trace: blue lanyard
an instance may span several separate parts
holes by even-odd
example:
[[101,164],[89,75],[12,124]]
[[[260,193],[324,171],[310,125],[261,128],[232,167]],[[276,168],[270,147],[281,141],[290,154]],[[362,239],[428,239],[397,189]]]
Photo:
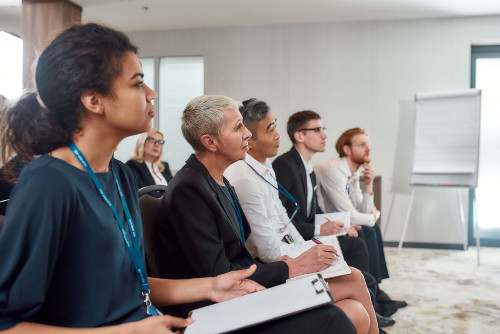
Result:
[[217,184],[224,194],[233,208],[237,216],[238,221],[240,229],[241,237],[244,245],[245,243],[245,239],[243,227],[242,220],[241,212],[237,203],[236,198],[230,188],[230,187],[226,181],[227,180],[222,180],[229,191],[229,192],[233,201],[231,201],[226,193],[222,187],[217,183]]
[[122,189],[114,171],[111,169],[119,194],[127,220],[131,236],[132,242],[129,239],[121,219],[115,207],[111,202],[105,193],[103,187],[84,156],[73,141],[70,141],[69,148],[85,169],[93,181],[103,199],[113,212],[114,216],[117,221],[129,253],[140,281],[141,290],[145,299],[144,301],[148,309],[148,314],[155,315],[154,312],[158,312],[155,307],[151,304],[150,297],[150,291],[146,271],[143,263],[136,230],[128,206],[124,197]]
[[256,174],[272,187],[277,190],[289,199],[295,206],[296,207],[290,218],[290,220],[288,224],[287,225],[291,222],[297,213],[300,208],[300,207],[294,197],[282,186],[272,174],[270,174],[277,183],[278,187],[275,186],[266,179],[259,173],[246,161],[244,161],[255,173]]

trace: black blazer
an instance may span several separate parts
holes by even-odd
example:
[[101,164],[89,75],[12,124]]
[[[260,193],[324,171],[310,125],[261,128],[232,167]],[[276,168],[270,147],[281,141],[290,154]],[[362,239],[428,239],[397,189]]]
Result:
[[[239,225],[234,210],[217,183],[213,180],[206,167],[192,154],[182,169],[178,171],[170,183],[163,197],[158,218],[155,228],[157,232],[155,236],[161,256],[157,264],[158,272],[150,274],[154,277],[178,279],[214,276],[234,270],[247,268],[255,262],[242,242]],[[270,287],[284,282],[288,277],[288,267],[286,263],[280,261],[266,264],[257,263],[258,267],[256,272],[249,278],[266,287]],[[243,211],[242,216],[245,239],[250,235],[251,230]]]
[[[137,177],[138,181],[139,189],[143,187],[156,184],[155,183],[154,179],[149,170],[145,162],[141,163],[134,160],[129,160],[125,164],[132,168]],[[168,183],[172,179],[172,175],[167,162],[161,161],[165,168],[162,173],[163,176]]]
[[[310,216],[307,216],[307,185],[306,172],[300,155],[296,148],[292,146],[291,150],[276,158],[272,164],[275,171],[278,182],[294,197],[300,207],[294,218],[293,222],[299,232],[305,240],[309,240],[314,237],[315,219],[315,213],[323,213],[317,204],[316,190],[313,194],[313,202],[311,206]],[[295,210],[295,204],[284,195],[280,193],[280,198],[287,211],[287,215],[291,216]],[[313,190],[316,188],[316,179],[313,171],[311,178]]]

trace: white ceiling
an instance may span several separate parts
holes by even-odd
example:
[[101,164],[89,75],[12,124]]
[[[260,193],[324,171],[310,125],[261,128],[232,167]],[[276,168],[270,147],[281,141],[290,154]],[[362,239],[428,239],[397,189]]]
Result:
[[[283,24],[352,21],[392,20],[485,15],[500,14],[500,0],[72,0],[83,8],[82,22],[101,22],[126,31],[191,28],[225,26]],[[13,15],[21,15],[20,7],[12,7],[21,0],[0,0],[0,21],[14,18]]]

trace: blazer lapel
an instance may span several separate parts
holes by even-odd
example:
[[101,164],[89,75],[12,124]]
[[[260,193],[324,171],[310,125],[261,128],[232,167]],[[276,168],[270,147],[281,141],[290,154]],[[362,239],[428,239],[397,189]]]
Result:
[[307,188],[306,171],[299,152],[298,151],[294,146],[292,149],[293,156],[296,164],[299,169],[300,173],[300,178],[302,187],[302,191],[304,200],[304,203],[299,203],[300,206],[304,208],[305,211],[307,207]]
[[[241,235],[240,229],[237,221],[237,217],[235,212],[230,203],[217,183],[211,176],[208,171],[202,163],[198,160],[193,153],[188,159],[186,163],[201,173],[207,180],[210,186],[216,195],[219,203],[223,209],[225,215],[229,224],[239,239],[243,246],[243,241]],[[229,192],[227,195],[230,196]],[[231,190],[234,192],[234,189]]]

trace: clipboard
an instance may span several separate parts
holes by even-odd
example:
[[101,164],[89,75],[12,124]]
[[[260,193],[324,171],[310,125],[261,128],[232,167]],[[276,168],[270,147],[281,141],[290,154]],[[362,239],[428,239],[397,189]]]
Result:
[[244,328],[304,311],[336,301],[335,300],[322,276],[317,274],[292,281],[264,290],[223,302],[211,305],[191,311],[189,315],[194,319],[194,323],[184,329],[183,334],[196,334],[223,333]]

